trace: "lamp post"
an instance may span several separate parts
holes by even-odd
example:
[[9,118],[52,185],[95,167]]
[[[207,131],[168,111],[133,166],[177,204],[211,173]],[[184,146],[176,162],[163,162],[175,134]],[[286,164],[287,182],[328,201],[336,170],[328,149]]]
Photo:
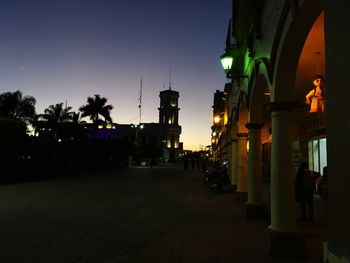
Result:
[[[220,56],[220,60],[225,73],[226,73],[226,78],[231,81],[238,80],[236,81],[240,81],[240,79],[245,79],[249,77],[245,75],[241,75],[240,71],[236,69],[234,71],[233,66],[235,62],[234,56],[231,54],[235,52],[234,49],[230,49],[226,48],[224,54]],[[228,52],[229,49],[232,52]]]
[[134,158],[134,162],[136,161],[137,163],[137,160],[139,156],[138,156],[140,152],[140,146],[141,148],[139,140],[141,131],[144,127],[144,125],[142,124],[135,124],[137,125],[131,124],[131,128],[134,129],[135,129],[135,137],[134,144],[136,148],[136,150]]
[[141,131],[144,127],[144,125],[142,124],[138,124],[140,125],[131,126],[134,127],[135,127],[135,133],[136,131],[135,136],[135,141],[138,148],[139,146],[139,136]]
[[226,52],[222,55],[220,56],[220,60],[225,73],[227,74],[227,78],[230,78],[231,76],[232,67],[234,62],[234,59],[232,55],[227,52],[227,49]]

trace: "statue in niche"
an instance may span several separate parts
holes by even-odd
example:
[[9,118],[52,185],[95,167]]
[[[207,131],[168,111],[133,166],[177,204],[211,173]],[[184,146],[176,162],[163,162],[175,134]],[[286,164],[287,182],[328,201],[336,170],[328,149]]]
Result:
[[306,96],[306,104],[310,105],[310,113],[319,112],[324,112],[325,110],[325,97],[324,84],[325,80],[324,80],[323,76],[318,74],[313,81],[314,87]]

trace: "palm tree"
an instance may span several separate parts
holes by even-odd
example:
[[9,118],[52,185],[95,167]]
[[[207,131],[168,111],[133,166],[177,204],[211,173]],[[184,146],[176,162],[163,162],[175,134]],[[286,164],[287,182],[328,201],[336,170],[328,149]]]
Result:
[[86,134],[84,130],[84,125],[87,121],[82,120],[79,112],[70,112],[71,118],[69,122],[65,122],[60,124],[58,129],[60,137],[72,140],[80,140],[85,138]]
[[30,96],[23,96],[21,91],[18,90],[14,92],[7,92],[0,94],[0,116],[8,118],[14,118],[19,119],[23,121],[27,124],[32,123],[36,118],[35,107],[36,101],[34,97]]
[[50,105],[49,107],[44,110],[44,114],[40,114],[39,116],[42,120],[46,121],[52,125],[56,125],[60,123],[72,121],[72,112],[70,111],[73,107],[67,107],[63,108],[63,103],[59,103],[54,105]]
[[80,124],[84,124],[87,122],[83,120],[82,120],[80,112],[72,112],[72,120],[73,124],[79,125]]
[[82,113],[81,117],[85,117],[89,116],[92,121],[96,126],[101,121],[100,116],[104,117],[104,122],[112,122],[112,119],[110,115],[110,111],[113,109],[113,105],[106,105],[107,101],[108,100],[104,97],[101,98],[100,95],[96,94],[94,98],[90,97],[87,98],[87,104],[80,107],[79,109]]
[[[36,128],[40,130],[46,130],[46,134],[50,137],[52,136],[56,138],[63,136],[67,131],[66,132],[67,129],[64,124],[72,121],[72,112],[70,111],[73,107],[63,107],[63,103],[58,103],[54,105],[51,105],[47,108],[44,110],[44,114],[39,114],[39,120],[36,125]],[[46,128],[48,128],[48,133],[46,129]]]

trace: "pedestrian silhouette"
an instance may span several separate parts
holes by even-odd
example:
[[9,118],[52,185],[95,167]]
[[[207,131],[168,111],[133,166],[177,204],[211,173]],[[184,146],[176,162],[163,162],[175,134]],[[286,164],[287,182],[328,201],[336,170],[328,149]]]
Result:
[[318,188],[318,192],[321,198],[325,200],[329,199],[328,198],[328,178],[327,167],[326,165],[323,169],[323,174],[319,179]]
[[196,166],[196,161],[194,156],[192,156],[191,159],[191,167],[192,171],[194,171],[196,167],[195,164]]
[[189,167],[189,160],[188,156],[184,156],[183,163],[184,161],[184,170],[187,171]]
[[304,222],[307,218],[307,209],[308,211],[308,219],[312,221],[314,219],[313,198],[314,193],[316,184],[315,183],[315,179],[311,171],[309,171],[307,162],[302,162],[299,167],[298,172],[295,179],[295,191],[296,199],[300,204],[301,215]]

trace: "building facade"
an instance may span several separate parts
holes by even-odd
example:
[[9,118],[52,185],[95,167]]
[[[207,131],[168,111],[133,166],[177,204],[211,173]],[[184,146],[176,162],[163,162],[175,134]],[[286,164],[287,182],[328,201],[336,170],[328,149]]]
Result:
[[[296,226],[296,216],[294,194],[294,177],[301,161],[307,161],[310,170],[323,174],[323,168],[328,166],[329,180],[329,240],[324,241],[324,254],[325,262],[350,262],[350,216],[341,204],[350,202],[347,189],[350,157],[346,152],[350,146],[348,122],[344,114],[350,111],[348,100],[349,91],[346,87],[347,64],[349,56],[346,51],[350,43],[349,37],[344,32],[344,20],[350,7],[349,2],[343,1],[302,0],[298,1],[283,0],[277,1],[252,1],[238,0],[232,2],[232,13],[226,43],[226,52],[234,58],[234,63],[227,75],[229,88],[225,87],[227,105],[225,110],[228,117],[226,131],[214,146],[219,147],[227,153],[230,169],[231,182],[236,186],[238,193],[246,195],[246,212],[248,218],[260,218],[269,213],[271,223],[267,230],[269,243],[268,252],[270,256],[284,258],[302,258],[306,256],[305,245]],[[269,208],[263,204],[263,180],[269,181],[271,194]],[[226,140],[226,144],[218,143]],[[226,145],[224,150],[220,145]]]
[[225,145],[223,142],[224,138],[223,134],[226,128],[227,117],[226,119],[227,114],[225,114],[226,100],[226,95],[224,91],[217,90],[214,94],[213,107],[212,105],[213,111],[213,124],[211,127],[212,132],[211,133],[211,142],[213,158],[215,160],[221,160],[225,159],[226,153],[225,149]]

